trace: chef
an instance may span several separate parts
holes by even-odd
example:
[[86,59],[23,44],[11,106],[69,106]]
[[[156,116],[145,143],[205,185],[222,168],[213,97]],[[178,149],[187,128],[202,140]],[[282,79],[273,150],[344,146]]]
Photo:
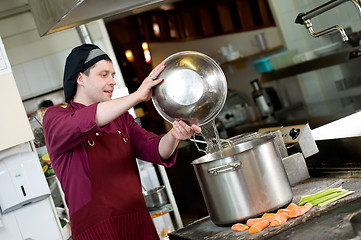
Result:
[[152,93],[152,88],[163,81],[157,78],[166,66],[164,62],[156,66],[135,92],[127,96],[111,100],[115,84],[114,77],[115,73],[113,65],[108,55],[95,45],[89,44],[84,44],[73,49],[66,60],[63,83],[64,88],[65,100],[68,104],[65,108],[58,106],[54,106],[48,109],[43,120],[44,133],[46,144],[54,170],[61,184],[69,211],[73,240],[92,239],[159,239],[145,204],[136,162],[136,158],[169,167],[175,163],[178,143],[201,131],[200,127],[195,125],[189,126],[182,121],[173,121],[173,127],[167,134],[159,136],[140,127],[128,113],[129,109],[141,102],[150,100]]

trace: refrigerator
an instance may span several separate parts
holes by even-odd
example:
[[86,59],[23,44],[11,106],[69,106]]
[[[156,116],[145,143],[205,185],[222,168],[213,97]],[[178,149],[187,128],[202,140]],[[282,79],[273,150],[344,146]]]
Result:
[[34,136],[23,105],[5,50],[0,36],[0,109],[2,113],[0,120],[0,130],[1,134],[0,143],[0,239],[23,240],[25,239],[30,240],[52,240],[65,239],[62,230],[58,216],[52,199],[50,195],[50,190],[46,180],[33,142]]

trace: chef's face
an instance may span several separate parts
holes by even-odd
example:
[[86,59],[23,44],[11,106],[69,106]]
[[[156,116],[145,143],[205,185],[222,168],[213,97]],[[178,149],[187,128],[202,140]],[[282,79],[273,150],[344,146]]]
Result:
[[90,70],[88,75],[82,73],[84,88],[84,92],[88,102],[90,104],[97,102],[101,102],[110,100],[116,83],[114,79],[115,71],[112,62],[108,60],[101,60],[94,65]]

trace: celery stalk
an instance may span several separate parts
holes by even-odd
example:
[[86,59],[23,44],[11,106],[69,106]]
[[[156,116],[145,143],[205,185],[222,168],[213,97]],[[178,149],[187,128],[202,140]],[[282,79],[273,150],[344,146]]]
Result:
[[304,205],[306,203],[314,200],[327,195],[332,193],[341,191],[342,189],[342,187],[338,187],[340,188],[329,188],[324,190],[311,195],[301,197],[301,199],[298,203],[298,205]]
[[353,191],[348,191],[334,198],[330,199],[327,201],[323,202],[318,205],[321,207],[323,207],[337,200],[347,196],[355,192]]
[[329,200],[339,196],[340,195],[345,194],[343,193],[348,192],[348,190],[342,190],[342,191],[329,194],[320,198],[312,200],[313,201],[309,201],[314,205],[319,205],[321,203]]
[[333,192],[338,191],[342,189],[342,187],[338,187],[340,188],[329,188],[324,190],[311,195],[301,197],[303,198],[301,199],[307,200],[316,198],[322,196],[326,195]]
[[332,190],[342,189],[342,186],[341,186],[337,188],[328,188],[313,194],[308,195],[301,197],[304,198],[305,198],[317,196],[321,194],[327,193]]

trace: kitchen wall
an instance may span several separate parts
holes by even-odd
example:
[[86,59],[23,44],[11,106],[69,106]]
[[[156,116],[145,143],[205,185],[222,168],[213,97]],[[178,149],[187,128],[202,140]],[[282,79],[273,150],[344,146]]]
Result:
[[[75,28],[69,29],[46,36],[40,37],[38,33],[32,16],[30,12],[17,15],[0,20],[0,35],[4,43],[17,85],[18,89],[23,100],[27,99],[62,88],[62,81],[65,59],[73,47],[81,44],[81,40]],[[117,84],[119,88],[125,86],[124,82],[104,24],[103,20],[99,20],[87,24],[89,32],[95,44],[99,45],[103,50],[109,54],[115,64],[116,76]],[[33,111],[36,106],[44,99],[40,98],[24,104],[28,113]],[[56,93],[55,101],[63,101],[62,96],[62,91]],[[57,104],[60,102],[53,102]]]
[[[317,49],[327,53],[327,49],[332,50],[332,48],[339,47],[339,49],[350,47],[348,43],[341,41],[340,33],[322,36],[318,38],[313,38],[303,26],[294,23],[297,15],[302,12],[307,12],[325,3],[325,0],[269,0],[270,5],[277,25],[283,37],[285,45],[288,49],[297,49],[299,54],[305,53]],[[345,79],[352,78],[359,79],[358,72],[354,70],[351,65],[338,65],[310,72],[294,77],[298,81],[304,101],[308,103],[322,102],[345,97],[359,95],[361,87],[354,87],[341,91],[337,89],[337,81],[342,83]],[[352,32],[360,31],[361,27],[361,22],[360,17],[353,3],[349,1],[312,19],[313,27],[315,32],[337,25],[339,25]],[[321,112],[321,109],[316,110]]]

